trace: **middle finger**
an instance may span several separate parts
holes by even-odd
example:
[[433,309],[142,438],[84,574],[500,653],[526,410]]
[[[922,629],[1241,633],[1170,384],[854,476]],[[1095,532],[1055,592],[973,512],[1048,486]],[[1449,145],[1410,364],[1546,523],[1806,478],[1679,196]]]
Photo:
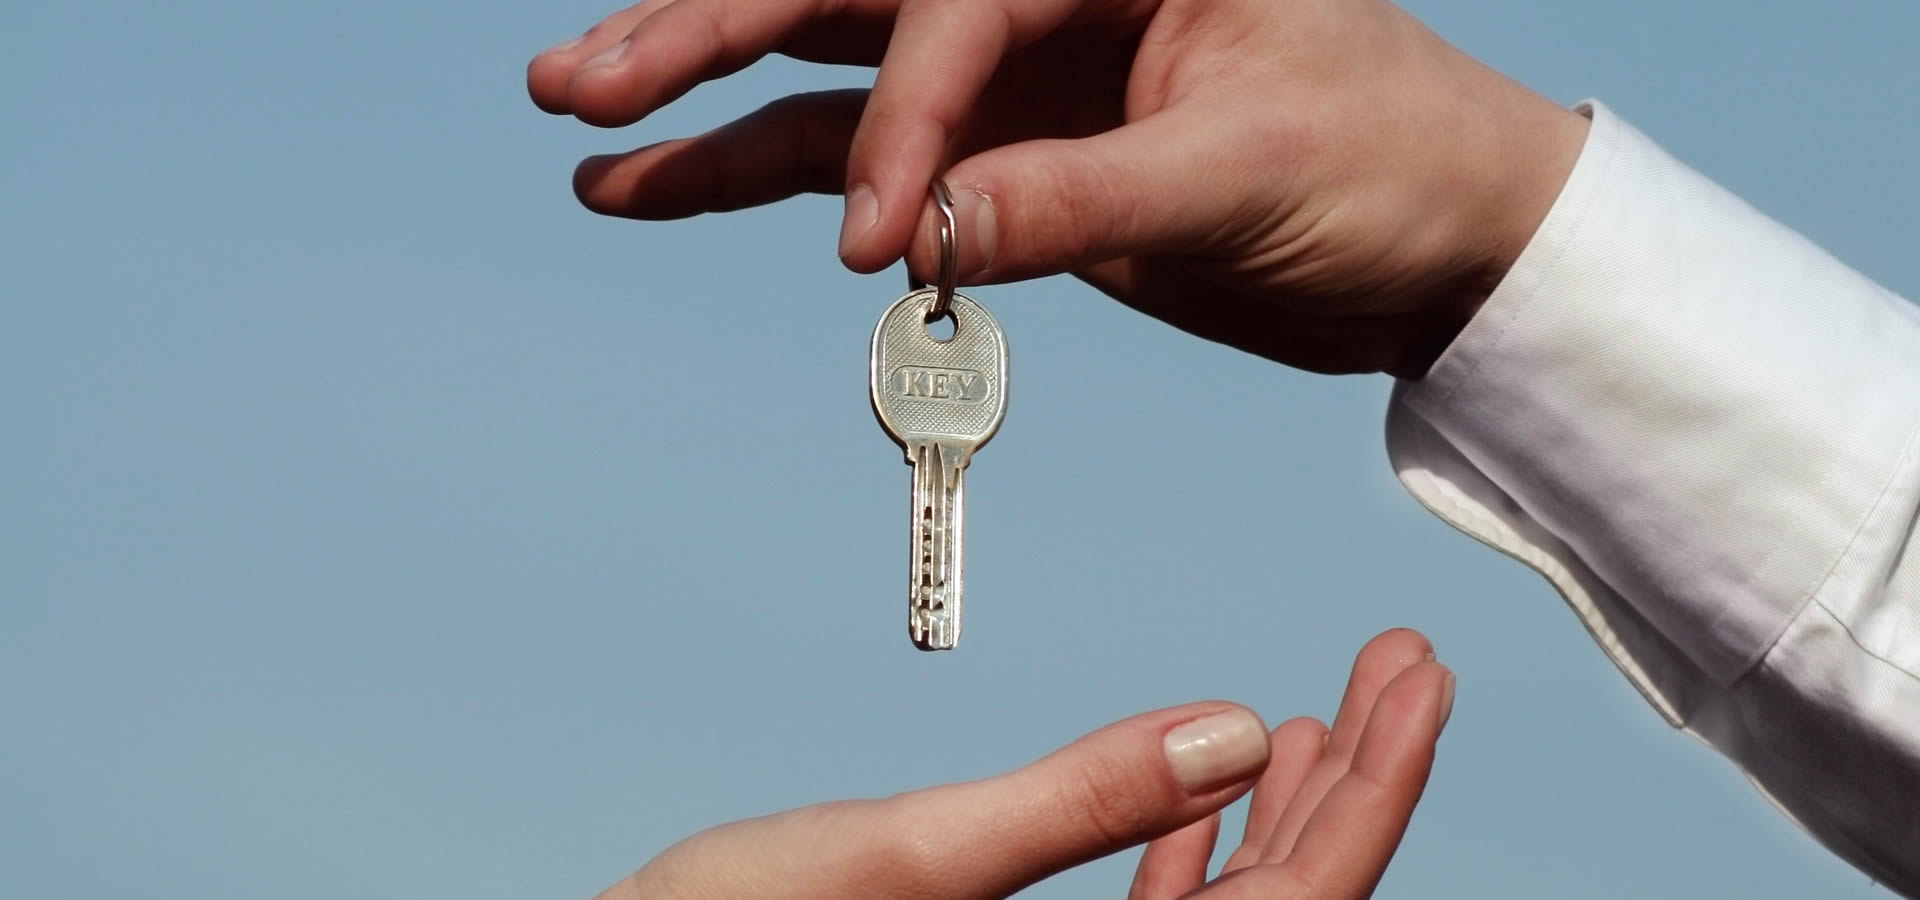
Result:
[[566,91],[567,107],[585,123],[609,127],[628,125],[668,104],[702,82],[734,73],[773,51],[815,22],[847,16],[850,21],[870,21],[877,16],[890,18],[898,8],[897,0],[677,0],[640,20],[625,39],[594,58],[583,62],[570,75]]
[[1407,629],[1393,629],[1373,638],[1359,653],[1327,743],[1325,754],[1297,791],[1275,827],[1264,854],[1267,859],[1281,859],[1291,852],[1301,831],[1322,798],[1346,772],[1381,690],[1405,669],[1433,657],[1432,645],[1420,633]]

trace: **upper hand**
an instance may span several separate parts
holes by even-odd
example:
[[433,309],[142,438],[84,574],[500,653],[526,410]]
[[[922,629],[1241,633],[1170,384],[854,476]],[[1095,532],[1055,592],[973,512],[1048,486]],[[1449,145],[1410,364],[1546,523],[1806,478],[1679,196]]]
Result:
[[529,88],[540,107],[607,127],[637,121],[703,81],[731,73],[772,52],[822,62],[880,66],[873,89],[790,96],[713,133],[583,162],[575,176],[578,195],[595,211],[647,220],[765,204],[801,192],[848,192],[840,254],[855,271],[878,271],[905,254],[923,280],[936,274],[928,180],[943,170],[958,203],[961,280],[975,284],[1073,272],[1120,300],[1185,329],[1302,368],[1335,372],[1383,370],[1416,378],[1473,313],[1542,220],[1583,143],[1586,121],[1477,64],[1385,0],[645,0],[532,61]]
[[[1426,782],[1452,699],[1451,677],[1421,635],[1393,630],[1374,639],[1360,653],[1331,731],[1313,719],[1293,719],[1269,733],[1252,712],[1227,703],[1201,703],[1149,713],[1108,726],[1021,770],[977,782],[933,788],[879,800],[827,804],[723,826],[684,840],[602,895],[600,900],[845,900],[849,898],[913,898],[917,900],[998,900],[1062,870],[1150,840],[1133,882],[1129,900],[1355,900],[1369,895],[1395,851]],[[1206,879],[1222,806],[1253,790],[1244,836],[1217,879]]]

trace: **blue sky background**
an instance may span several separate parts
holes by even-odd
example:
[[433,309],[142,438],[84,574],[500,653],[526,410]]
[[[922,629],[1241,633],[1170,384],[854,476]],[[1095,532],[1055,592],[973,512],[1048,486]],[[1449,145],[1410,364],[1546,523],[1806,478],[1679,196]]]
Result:
[[[1727,763],[1664,725],[1615,672],[1542,580],[1430,518],[1391,480],[1380,438],[1386,380],[1300,375],[1167,329],[1064,279],[976,290],[1010,331],[1016,380],[1006,427],[970,473],[968,635],[959,653],[923,656],[901,634],[907,469],[866,408],[865,340],[903,275],[853,276],[836,262],[837,197],[670,225],[600,220],[574,205],[567,179],[577,157],[705,129],[789,91],[863,83],[866,72],[771,61],[711,87],[623,134],[538,114],[521,88],[526,57],[607,13],[597,1],[80,4],[14,0],[0,14],[0,575],[0,893],[10,898],[575,898],[588,896],[684,834],[729,818],[1002,771],[1121,715],[1196,698],[1232,697],[1270,718],[1331,713],[1353,650],[1384,627],[1421,627],[1459,674],[1459,701],[1428,798],[1379,894],[1382,898],[1887,897],[1777,816]],[[1920,69],[1911,58],[1920,9],[1907,0],[1549,3],[1420,0],[1412,7],[1444,35],[1559,100],[1598,96],[1678,154],[1900,293],[1919,296]],[[1034,888],[1036,899],[1123,894],[1131,853]]]

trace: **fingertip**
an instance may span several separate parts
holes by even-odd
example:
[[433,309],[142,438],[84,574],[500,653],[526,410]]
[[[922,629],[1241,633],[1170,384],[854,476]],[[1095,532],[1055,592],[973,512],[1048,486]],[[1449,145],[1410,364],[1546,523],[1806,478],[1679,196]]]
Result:
[[569,74],[566,87],[567,105],[570,111],[585,124],[606,128],[623,127],[637,121],[653,110],[654,99],[648,90],[652,81],[642,72],[641,55],[633,52],[631,39],[621,41],[579,64]]
[[1424,634],[1411,628],[1397,627],[1383,632],[1372,639],[1362,648],[1356,658],[1356,662],[1371,660],[1404,668],[1420,662],[1433,660],[1436,656],[1432,643]]
[[970,280],[980,278],[992,268],[998,251],[998,216],[992,197],[977,188],[956,189],[954,196],[957,238],[960,242],[957,254],[957,268],[960,278]]
[[1401,672],[1382,689],[1362,740],[1363,746],[1377,732],[1382,743],[1398,746],[1431,746],[1445,725],[1451,711],[1454,675],[1448,667],[1436,661],[1423,661]]
[[1411,629],[1395,628],[1381,633],[1367,642],[1356,655],[1351,674],[1329,740],[1329,752],[1343,758],[1350,757],[1356,743],[1367,728],[1371,712],[1386,687],[1410,668],[1434,659],[1432,644],[1422,634]]
[[1198,796],[1257,777],[1265,768],[1271,756],[1270,736],[1264,723],[1256,713],[1242,706],[1232,705],[1176,725],[1167,732],[1162,743],[1167,762],[1176,780],[1189,795]]
[[875,274],[888,268],[897,258],[888,258],[873,252],[868,248],[862,248],[849,253],[843,253],[840,258],[845,267],[856,274],[867,275]]
[[839,256],[844,266],[855,273],[866,275],[877,273],[904,259],[908,266],[909,277],[918,277],[921,281],[932,283],[934,279],[925,274],[900,243],[884,240],[884,222],[878,222],[858,235],[852,234],[859,229],[859,221],[851,209],[843,219]]
[[572,178],[572,188],[578,201],[590,211],[601,214],[612,214],[615,206],[600,190],[608,174],[623,157],[619,155],[596,155],[585,158],[576,166]]
[[569,45],[561,45],[533,57],[528,63],[526,74],[528,92],[531,100],[538,109],[551,114],[564,115],[569,111],[567,105],[568,83],[576,62],[567,51],[574,49]]
[[1316,717],[1304,716],[1286,720],[1272,731],[1270,740],[1274,756],[1278,757],[1293,753],[1310,753],[1316,757],[1324,747],[1330,734],[1330,728]]
[[872,187],[863,181],[855,184],[845,191],[843,219],[838,246],[838,252],[842,259],[852,265],[865,244],[867,236],[878,222],[879,214],[878,200]]
[[947,148],[947,133],[937,124],[918,114],[889,113],[878,101],[878,88],[869,97],[848,148],[846,159],[846,183],[850,192],[865,184],[872,191],[876,204],[873,223],[860,237],[843,248],[842,258],[855,271],[872,272],[905,258],[910,273],[931,284],[939,275],[939,234],[932,192],[933,179],[939,176],[940,162]]
[[849,270],[862,275],[878,273],[905,257],[911,277],[920,273],[909,253],[911,239],[890,241],[886,238],[890,230],[899,230],[890,226],[886,212],[893,207],[883,203],[882,195],[869,180],[859,174],[854,157],[850,156],[845,189],[843,193],[844,208],[837,249],[841,261]]
[[1233,853],[1224,871],[1231,872],[1252,864],[1273,838],[1284,816],[1310,775],[1324,758],[1329,731],[1325,724],[1312,717],[1298,717],[1285,721],[1271,732],[1271,761],[1254,790],[1240,847]]
[[567,90],[566,109],[583,124],[600,128],[618,128],[633,124],[642,118],[642,113],[634,111],[635,106],[630,95],[623,90],[623,81],[613,73],[594,73],[576,72],[570,80]]

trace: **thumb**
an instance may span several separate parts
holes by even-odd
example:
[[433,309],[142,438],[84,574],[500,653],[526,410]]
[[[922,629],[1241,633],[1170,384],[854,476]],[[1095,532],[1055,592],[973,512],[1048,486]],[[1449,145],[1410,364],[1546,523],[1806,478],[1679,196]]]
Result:
[[958,900],[1001,899],[1053,874],[1170,833],[1222,809],[1250,789],[1269,762],[1269,734],[1258,716],[1242,707],[1216,702],[1173,708],[1137,716],[1103,728],[1026,767],[998,777],[902,795],[888,802],[885,813],[897,834],[917,848],[923,884],[906,885],[909,896]]
[[686,839],[604,893],[598,900],[779,897],[783,900],[840,900],[847,897],[910,897],[919,900],[999,900],[1057,872],[1178,830],[1215,812],[1248,791],[1267,766],[1271,741],[1259,717],[1242,707],[1212,701],[1143,714],[1103,728],[1020,770],[985,780],[912,792],[883,800],[825,804],[723,826]]
[[[1169,111],[1080,140],[1031,140],[994,148],[956,163],[944,176],[955,201],[957,278],[964,283],[1000,283],[1059,274],[1113,259],[1194,249],[1218,235],[1261,187],[1252,171],[1237,162],[1233,141],[1219,134],[1223,121]],[[931,202],[925,204],[908,258],[910,269],[926,283],[937,282],[942,218]]]

